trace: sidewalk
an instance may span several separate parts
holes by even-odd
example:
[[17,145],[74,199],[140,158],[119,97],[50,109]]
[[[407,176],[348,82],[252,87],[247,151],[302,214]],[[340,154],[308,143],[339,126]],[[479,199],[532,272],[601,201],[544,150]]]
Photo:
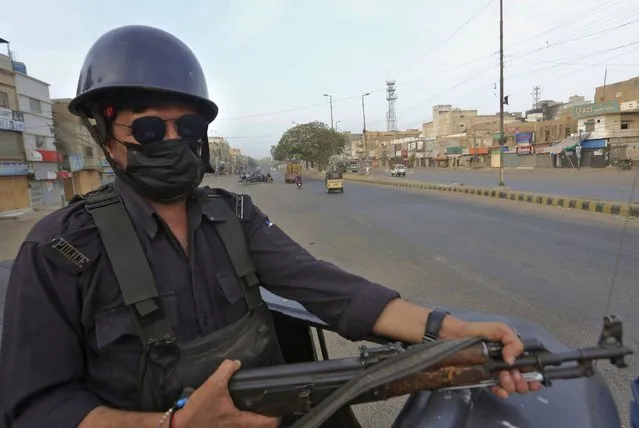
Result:
[[59,208],[60,207],[42,208],[37,211],[31,211],[24,214],[17,218],[0,218],[0,260],[13,259],[26,236],[36,223],[45,216]]
[[[548,195],[582,198],[620,203],[629,203],[637,171],[625,171],[621,172],[613,168],[598,169],[594,168],[586,168],[579,170],[557,168],[519,169],[504,169],[504,180],[506,187],[514,191],[540,193]],[[454,184],[492,189],[499,185],[499,168],[484,168],[475,170],[463,168],[456,169],[450,168],[426,168],[424,169],[414,169],[407,175],[406,179],[414,181],[450,185]],[[379,179],[391,178],[382,168],[371,171],[371,176]],[[633,203],[639,203],[639,182],[633,198]]]

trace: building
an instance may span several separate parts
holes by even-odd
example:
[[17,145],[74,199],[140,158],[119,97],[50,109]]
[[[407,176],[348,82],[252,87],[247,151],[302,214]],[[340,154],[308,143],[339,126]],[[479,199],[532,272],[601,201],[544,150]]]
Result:
[[240,149],[230,147],[228,152],[229,156],[229,164],[231,173],[238,173],[240,169],[246,167],[244,160],[245,156],[243,156]]
[[[478,127],[485,127],[496,122],[499,127],[499,114],[489,115],[479,115],[477,110],[473,109],[467,109],[453,108],[452,105],[437,105],[432,107],[432,121],[422,124],[422,131],[425,137],[438,137],[448,135],[455,135],[466,132],[466,129],[472,126]],[[510,113],[506,112],[504,119],[505,123],[509,123],[521,120],[523,116],[521,113]]]
[[363,146],[363,155],[371,161],[373,167],[388,167],[395,151],[395,144],[391,142],[405,138],[418,138],[422,132],[418,129],[408,129],[401,131],[366,131]]
[[61,174],[63,178],[65,199],[69,200],[76,194],[82,194],[98,188],[101,184],[112,181],[114,176],[108,164],[104,167],[104,157],[101,150],[79,118],[68,111],[68,105],[71,99],[54,99],[53,104],[53,118],[55,139],[57,147],[62,157],[61,162]]
[[24,117],[19,108],[18,97],[15,80],[15,72],[7,41],[0,38],[0,48],[4,50],[0,52],[0,212],[30,208],[28,177],[30,173],[25,157],[23,141],[23,133],[25,129]]
[[635,161],[639,159],[639,77],[598,87],[595,90],[594,98],[595,102],[575,107],[575,114],[578,118],[580,132],[589,132],[588,144],[593,145],[592,140],[599,140],[597,146],[602,146],[601,140],[604,140],[609,151],[609,160],[614,160],[631,158]]
[[353,133],[349,131],[342,131],[341,133],[346,139],[345,151],[346,155],[354,158],[358,158],[363,156],[364,152],[364,144],[363,133]]
[[[424,144],[425,159],[416,165],[441,166],[468,166],[472,167],[499,166],[498,155],[489,157],[499,147],[500,135],[500,114],[481,115],[475,110],[454,109],[451,105],[438,105],[433,107],[433,121],[422,124],[422,134],[425,143],[434,139],[432,151],[425,148],[430,144]],[[577,122],[571,108],[585,98],[573,95],[568,103],[549,101],[540,102],[537,107],[528,111],[525,118],[518,112],[504,114],[504,136],[507,155],[505,161],[507,166],[550,166],[550,156],[546,153],[540,158],[526,156],[534,154],[537,148],[547,147],[562,142],[577,131]]]
[[209,136],[208,139],[210,158],[210,163],[213,167],[217,168],[219,166],[223,165],[225,170],[227,165],[230,165],[230,146],[228,142],[224,137],[216,136]]
[[25,129],[23,133],[23,142],[26,161],[29,163],[31,173],[29,177],[30,201],[31,206],[35,208],[46,206],[62,205],[62,184],[58,176],[59,166],[59,159],[55,144],[53,130],[52,103],[50,97],[49,84],[21,72],[15,72],[15,78],[19,107],[24,117]]
[[539,101],[532,109],[525,111],[526,121],[550,121],[566,115],[570,112],[575,105],[587,103],[584,96],[574,95],[570,97],[568,102],[564,102],[551,100],[545,100]]

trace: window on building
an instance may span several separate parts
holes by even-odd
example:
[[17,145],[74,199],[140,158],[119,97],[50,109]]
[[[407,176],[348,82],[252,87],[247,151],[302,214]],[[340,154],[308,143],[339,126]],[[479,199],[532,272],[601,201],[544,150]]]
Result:
[[0,107],[5,108],[9,108],[9,100],[8,93],[0,91]]
[[84,150],[85,157],[89,157],[89,158],[93,157],[93,148],[91,147],[85,147]]
[[621,121],[620,129],[623,130],[627,130],[631,128],[631,122],[629,121]]
[[595,128],[595,124],[594,120],[590,120],[586,122],[585,123],[585,128],[586,132],[594,132]]
[[46,143],[46,138],[43,136],[38,135],[36,136],[35,137],[35,145],[37,149],[41,149],[41,148],[45,147]]
[[29,108],[31,112],[36,113],[42,113],[42,111],[41,104],[39,100],[33,98],[29,98]]
[[546,130],[545,133],[545,142],[550,142],[551,140],[551,130]]
[[565,132],[564,137],[566,138],[570,137],[570,136],[572,133],[572,129],[570,127],[566,127],[565,130]]

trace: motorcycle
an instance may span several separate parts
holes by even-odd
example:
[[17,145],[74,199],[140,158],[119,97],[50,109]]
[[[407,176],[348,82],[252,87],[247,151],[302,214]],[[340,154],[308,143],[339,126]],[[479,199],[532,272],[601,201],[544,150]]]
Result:
[[[487,389],[496,382],[496,372],[505,364],[500,359],[501,345],[476,339],[432,342],[409,346],[376,335],[365,339],[381,347],[360,347],[359,357],[330,359],[324,333],[335,330],[298,303],[261,289],[262,296],[272,316],[279,342],[286,364],[268,367],[240,369],[230,380],[229,389],[232,398],[238,408],[268,415],[283,417],[284,426],[291,428],[362,428],[351,408],[351,404],[380,401],[397,396],[409,395],[391,428],[486,428],[509,427],[543,428],[550,427],[617,428],[621,426],[619,414],[608,384],[595,363],[605,359],[618,368],[627,367],[623,357],[634,352],[623,345],[621,321],[614,316],[605,318],[598,344],[581,349],[571,349],[542,327],[526,320],[453,308],[444,308],[459,318],[469,321],[494,321],[503,322],[513,327],[524,340],[526,352],[516,363],[526,378],[540,380],[547,386],[539,392],[512,396],[507,400],[499,400]],[[0,262],[0,289],[7,286],[12,260]],[[311,329],[315,329],[317,338],[315,342]]]
[[301,190],[302,186],[302,181],[301,177],[297,177],[295,180],[296,185],[299,190]]

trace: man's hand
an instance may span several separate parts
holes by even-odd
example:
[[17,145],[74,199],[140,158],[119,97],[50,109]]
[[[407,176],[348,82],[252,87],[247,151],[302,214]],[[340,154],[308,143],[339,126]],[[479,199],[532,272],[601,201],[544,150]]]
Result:
[[[460,338],[469,337],[480,337],[491,341],[500,342],[504,345],[502,354],[505,362],[509,364],[513,364],[516,358],[523,353],[524,347],[522,342],[508,325],[502,323],[492,322],[478,322],[470,323],[464,322],[456,329],[455,336]],[[519,370],[514,369],[510,371],[502,371],[499,376],[500,378],[500,386],[491,388],[492,392],[501,398],[507,398],[510,394],[515,393],[524,394],[531,391],[539,391],[542,387],[540,382],[536,381],[528,383],[523,378]]]
[[228,390],[228,383],[233,374],[239,369],[241,365],[239,361],[225,360],[220,366],[189,398],[184,408],[176,412],[173,427],[178,428],[276,428],[279,424],[279,419],[239,410],[235,407]]

